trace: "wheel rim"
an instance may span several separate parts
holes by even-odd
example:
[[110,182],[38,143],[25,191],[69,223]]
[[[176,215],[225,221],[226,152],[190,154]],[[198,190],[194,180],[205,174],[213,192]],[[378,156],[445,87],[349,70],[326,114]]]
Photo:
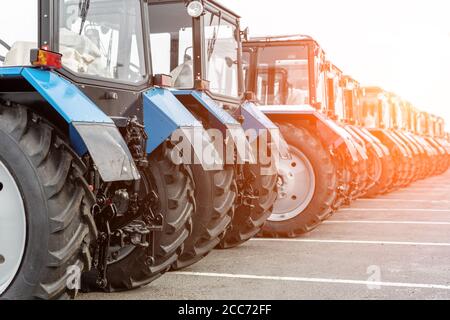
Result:
[[26,218],[23,200],[19,189],[15,180],[5,165],[0,160],[0,201],[2,208],[0,211],[0,295],[4,293],[14,279],[20,267],[25,250],[26,236]]
[[312,165],[306,156],[299,150],[290,146],[291,159],[286,159],[280,160],[279,167],[278,198],[274,205],[272,213],[268,220],[274,222],[279,222],[288,220],[294,218],[302,213],[310,203],[314,195],[316,184],[314,170]]

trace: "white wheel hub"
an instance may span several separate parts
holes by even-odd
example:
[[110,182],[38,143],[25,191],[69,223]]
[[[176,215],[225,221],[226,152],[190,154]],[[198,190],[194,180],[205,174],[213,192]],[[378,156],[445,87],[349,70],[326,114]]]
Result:
[[20,267],[25,250],[26,238],[26,218],[24,205],[21,193],[14,178],[4,164],[0,160],[0,252],[0,295],[4,293],[14,279]]
[[305,155],[298,149],[291,147],[290,150],[292,158],[280,160],[279,167],[278,198],[274,205],[272,214],[268,220],[274,222],[279,222],[288,220],[294,218],[302,213],[310,203],[314,195],[315,189],[315,176],[313,166]]

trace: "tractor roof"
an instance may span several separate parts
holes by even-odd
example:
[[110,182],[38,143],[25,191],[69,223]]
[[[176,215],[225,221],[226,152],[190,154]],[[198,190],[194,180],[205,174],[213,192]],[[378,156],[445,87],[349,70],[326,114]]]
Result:
[[345,74],[341,77],[348,82],[354,83],[357,87],[360,87],[360,83],[356,79],[349,75],[345,75]]
[[253,37],[247,42],[252,43],[262,43],[260,44],[269,43],[287,43],[291,42],[308,43],[313,43],[319,47],[320,47],[319,43],[313,38],[312,37],[307,35],[298,34],[296,35],[279,35],[271,36]]
[[[242,17],[231,10],[221,4],[217,1],[213,0],[204,0],[205,3],[209,3],[215,6],[233,16],[239,19]],[[160,4],[173,3],[185,3],[188,1],[184,0],[149,0],[147,1],[152,4],[162,3]]]
[[383,95],[386,91],[380,87],[373,86],[371,87],[363,87],[362,89],[368,94],[378,94],[383,93]]

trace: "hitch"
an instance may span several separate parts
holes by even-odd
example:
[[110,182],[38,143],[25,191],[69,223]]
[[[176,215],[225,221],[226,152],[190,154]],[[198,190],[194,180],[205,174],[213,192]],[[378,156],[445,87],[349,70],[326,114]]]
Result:
[[[93,206],[92,211],[99,232],[99,236],[97,240],[97,245],[94,254],[94,267],[96,267],[99,272],[96,282],[99,288],[105,289],[108,283],[106,275],[107,271],[107,266],[108,250],[110,247],[112,235],[109,222],[117,215],[117,210],[114,204],[110,203],[102,197],[97,199],[97,204]],[[103,209],[100,205],[104,205]]]

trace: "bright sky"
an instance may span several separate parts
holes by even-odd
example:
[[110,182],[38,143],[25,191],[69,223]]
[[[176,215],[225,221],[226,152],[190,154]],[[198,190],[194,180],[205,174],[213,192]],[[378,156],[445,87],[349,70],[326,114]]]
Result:
[[[447,127],[450,131],[450,0],[281,0],[218,0],[223,4],[231,8],[243,17],[243,26],[249,26],[252,35],[294,34],[298,33],[311,35],[324,47],[331,61],[365,85],[378,85],[395,92],[414,103],[419,108],[444,116],[447,122]],[[36,36],[36,0],[8,0],[8,5],[2,7],[0,22],[0,38],[10,43],[16,40],[34,40]],[[0,49],[0,54],[5,52]]]
[[274,0],[219,0],[225,5],[241,15],[243,26],[248,26],[252,35],[306,34],[314,37],[324,48],[330,60],[340,67],[344,72],[354,77],[364,85],[377,85],[397,93],[420,108],[445,117],[450,131],[450,0],[444,0]]

